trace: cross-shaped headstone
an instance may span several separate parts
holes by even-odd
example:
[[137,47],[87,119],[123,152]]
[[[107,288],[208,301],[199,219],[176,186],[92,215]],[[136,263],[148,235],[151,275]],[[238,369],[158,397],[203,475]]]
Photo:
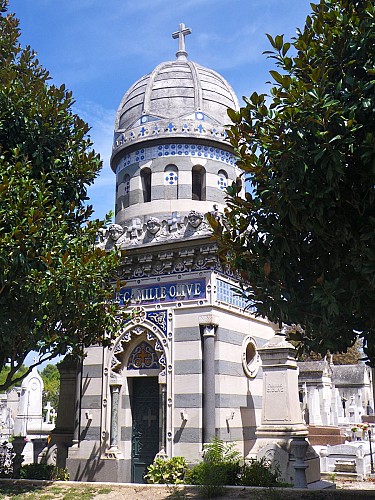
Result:
[[46,413],[45,422],[49,424],[50,422],[51,424],[51,411],[53,408],[50,402],[49,401],[45,404],[47,405],[43,408],[47,411]]
[[191,28],[186,28],[184,24],[185,23],[180,23],[179,26],[179,30],[175,32],[172,34],[172,38],[177,39],[178,37],[179,41],[179,49],[177,53],[176,54],[177,58],[186,58],[187,54],[186,50],[185,49],[185,36],[189,34],[192,32]]
[[147,415],[143,416],[143,420],[147,421],[148,427],[150,427],[152,422],[152,421],[156,420],[156,415],[153,415],[151,410],[149,407],[148,410]]

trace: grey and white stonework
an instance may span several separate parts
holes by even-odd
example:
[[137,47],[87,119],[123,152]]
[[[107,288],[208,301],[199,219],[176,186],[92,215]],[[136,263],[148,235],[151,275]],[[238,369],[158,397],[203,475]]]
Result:
[[15,438],[24,440],[22,449],[23,459],[23,463],[33,463],[39,460],[38,456],[47,443],[48,434],[53,430],[54,426],[55,409],[49,403],[45,406],[46,416],[43,417],[42,399],[43,387],[43,381],[35,366],[28,375],[24,378],[20,387],[15,387],[6,393],[0,395],[0,438],[3,440],[9,440],[13,442]]
[[176,60],[162,63],[132,86],[120,103],[115,122],[115,136],[111,164],[116,177],[116,221],[106,232],[99,235],[98,245],[106,249],[117,247],[126,250],[117,278],[127,281],[116,299],[129,313],[129,319],[123,324],[116,340],[109,349],[92,345],[83,361],[74,367],[70,361],[61,365],[62,393],[53,441],[57,445],[58,465],[67,465],[72,480],[140,482],[146,467],[158,455],[171,457],[183,454],[191,463],[201,459],[203,445],[215,435],[226,441],[235,441],[244,457],[249,455],[256,442],[256,429],[261,423],[263,385],[261,363],[258,351],[276,332],[267,320],[255,317],[235,291],[236,281],[219,263],[206,216],[209,211],[217,218],[225,207],[225,190],[241,173],[237,167],[224,128],[228,122],[227,107],[238,109],[237,99],[229,84],[217,73],[187,59],[184,37],[191,31],[180,24],[180,29],[173,36],[180,40]]

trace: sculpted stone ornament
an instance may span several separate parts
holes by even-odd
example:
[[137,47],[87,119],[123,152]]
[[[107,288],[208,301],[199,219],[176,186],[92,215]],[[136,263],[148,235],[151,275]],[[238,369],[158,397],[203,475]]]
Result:
[[158,218],[152,217],[151,217],[147,220],[146,225],[147,231],[152,235],[154,236],[159,232],[161,228],[161,224]]
[[114,241],[117,241],[123,233],[123,229],[121,225],[117,224],[111,224],[109,227],[109,238]]
[[203,220],[203,214],[200,213],[194,210],[193,210],[189,212],[188,217],[188,222],[192,227],[196,229],[197,228],[202,224]]
[[185,220],[185,229],[184,238],[197,235],[210,234],[211,231],[209,227],[207,222],[206,222],[204,214],[198,212],[194,210],[191,210]]
[[144,224],[140,218],[134,218],[126,227],[115,223],[111,224],[107,230],[102,230],[98,233],[97,242],[98,247],[110,250],[114,245],[124,248],[131,246],[136,246],[142,244],[187,238],[197,235],[208,235],[212,232],[203,214],[192,209],[186,217],[181,217],[179,213],[173,212],[168,220],[161,220],[156,217],[148,217]]
[[168,225],[165,220],[161,221],[156,217],[149,217],[146,222],[143,226],[142,232],[139,237],[139,243],[146,243],[167,240],[169,237]]

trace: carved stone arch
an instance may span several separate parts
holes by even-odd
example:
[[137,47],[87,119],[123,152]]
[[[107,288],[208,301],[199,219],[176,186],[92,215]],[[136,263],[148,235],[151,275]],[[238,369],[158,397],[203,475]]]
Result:
[[147,320],[145,320],[141,323],[135,324],[127,324],[118,338],[117,338],[112,350],[112,355],[109,360],[109,367],[110,372],[117,373],[121,372],[126,364],[130,353],[138,342],[139,344],[143,339],[151,345],[158,355],[158,359],[161,370],[161,375],[165,375],[166,366],[168,366],[170,357],[167,341],[162,331],[154,324]]

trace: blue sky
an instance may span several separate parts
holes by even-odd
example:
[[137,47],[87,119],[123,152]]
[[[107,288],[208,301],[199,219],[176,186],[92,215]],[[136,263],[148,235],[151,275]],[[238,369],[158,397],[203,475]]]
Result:
[[153,70],[161,61],[174,60],[178,45],[171,35],[181,22],[192,29],[192,34],[185,39],[189,59],[221,73],[233,87],[240,100],[243,95],[250,95],[253,91],[267,92],[268,70],[273,68],[273,64],[262,52],[269,49],[269,43],[265,33],[284,34],[287,40],[294,35],[297,27],[303,27],[304,21],[311,10],[309,0],[185,0],[181,2],[166,0],[10,0],[9,10],[20,19],[21,45],[29,45],[37,52],[40,63],[48,69],[56,85],[64,84],[72,91],[76,100],[75,111],[92,126],[91,135],[95,150],[100,152],[104,163],[102,172],[88,192],[97,217],[101,217],[114,207],[115,177],[109,166],[115,113],[124,93],[137,79]]

